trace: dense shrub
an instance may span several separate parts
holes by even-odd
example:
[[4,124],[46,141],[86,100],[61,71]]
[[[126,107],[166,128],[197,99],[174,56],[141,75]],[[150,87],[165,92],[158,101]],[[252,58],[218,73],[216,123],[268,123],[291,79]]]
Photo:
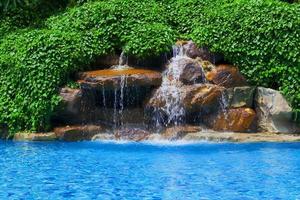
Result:
[[[274,0],[166,0],[100,0],[96,1],[80,0],[60,1],[54,9],[43,8],[37,11],[35,7],[0,14],[0,124],[5,124],[9,126],[11,133],[22,129],[41,130],[47,129],[50,118],[60,101],[58,94],[59,88],[68,82],[69,76],[90,63],[94,57],[121,50],[139,57],[153,56],[168,51],[177,38],[193,39],[200,45],[208,46],[214,51],[223,53],[228,61],[237,65],[252,84],[261,85],[281,90],[288,98],[296,109],[300,108],[300,71],[299,45],[300,27],[299,4],[290,4]],[[65,5],[73,5],[69,8],[64,10]],[[48,0],[35,0],[39,2]]]
[[222,5],[215,9],[212,9],[206,13],[206,20],[200,20],[199,26],[192,32],[192,37],[198,44],[208,46],[214,51],[224,53],[227,59],[237,65],[252,84],[275,88],[281,90],[291,102],[295,108],[300,108],[300,17],[300,8],[299,4],[289,4],[271,1],[240,1],[238,2]]
[[[148,56],[150,51],[152,54],[158,54],[164,51],[174,43],[175,39],[173,31],[167,26],[167,19],[164,17],[165,9],[154,1],[152,0],[144,0],[140,1],[134,0],[112,0],[108,1],[104,1],[89,3],[79,7],[74,8],[63,14],[51,18],[47,21],[47,25],[50,29],[80,31],[88,31],[91,29],[95,28],[103,30],[110,38],[110,42],[114,45],[116,49],[122,49],[125,45],[128,52],[141,56]],[[136,38],[135,35],[139,35],[139,41],[132,41],[132,37]]]
[[109,43],[105,36],[101,31],[97,30],[92,31],[88,34],[80,34],[72,32],[65,32],[49,30],[33,30],[8,35],[0,44],[0,50],[1,54],[0,59],[1,72],[0,79],[0,121],[8,125],[11,131],[23,129],[43,130],[49,123],[49,118],[59,102],[58,91],[60,85],[66,81],[69,74],[79,69],[83,64],[87,64],[95,55],[101,55],[107,53],[110,49]]

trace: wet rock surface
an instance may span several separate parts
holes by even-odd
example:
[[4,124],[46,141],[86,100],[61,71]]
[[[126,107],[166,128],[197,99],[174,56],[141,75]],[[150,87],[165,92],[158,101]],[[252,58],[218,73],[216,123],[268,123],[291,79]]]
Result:
[[250,131],[251,126],[254,122],[256,115],[255,111],[253,109],[249,108],[238,108],[236,109],[230,109],[224,112],[220,112],[219,114],[212,116],[214,117],[209,117],[207,122],[213,130],[218,131],[228,131],[241,132],[245,132]]
[[197,126],[185,125],[181,125],[183,126],[176,126],[167,128],[162,134],[161,137],[166,140],[177,140],[181,139],[189,133],[194,133],[199,132],[203,129],[201,127]]
[[139,141],[145,140],[152,134],[148,131],[143,129],[137,128],[125,128],[123,129],[117,130],[114,135],[116,140],[122,140]]
[[184,84],[190,84],[201,83],[205,82],[204,77],[205,77],[201,63],[197,60],[185,57],[179,57],[181,58],[174,59],[172,64],[170,66],[169,64],[169,69],[168,78],[171,79],[177,79]]
[[[244,78],[237,67],[227,64],[214,65],[215,61],[214,55],[205,48],[199,48],[191,41],[179,41],[173,48],[173,56],[166,65],[163,74],[159,71],[129,67],[130,59],[122,52],[118,64],[114,56],[111,61],[117,66],[112,66],[108,69],[96,70],[77,74],[80,89],[63,88],[60,92],[63,102],[63,108],[56,116],[61,127],[54,130],[57,138],[61,140],[72,141],[91,140],[125,140],[140,141],[158,138],[165,140],[173,140],[184,139],[193,134],[203,135],[199,126],[206,126],[221,134],[225,131],[236,132],[256,132],[258,126],[258,132],[285,133],[297,132],[296,124],[291,122],[292,116],[292,110],[282,95],[277,91],[269,89],[248,86]],[[103,132],[103,128],[99,126],[80,126],[76,125],[66,126],[73,124],[105,124],[111,132]],[[236,137],[232,140],[248,140],[246,135],[232,134]],[[149,129],[137,128],[129,128],[131,124],[137,124],[133,127],[146,127]],[[270,135],[257,135],[257,138],[266,138]],[[205,136],[214,138],[214,134]],[[278,136],[271,135],[272,140]],[[103,61],[109,63],[109,59]]]
[[192,41],[178,41],[176,44],[176,46],[181,47],[182,54],[186,55],[186,56],[194,59],[197,58],[197,57],[203,59],[201,60],[206,60],[212,63],[218,63],[224,60],[223,56],[220,54],[211,52],[208,47],[200,47],[200,48]]
[[126,86],[138,85],[139,86],[159,86],[162,81],[161,73],[157,71],[140,69],[126,69],[122,70],[112,69],[108,69],[104,70],[100,70],[85,72],[81,73],[78,75],[80,79],[78,82],[84,87],[99,88],[105,87],[106,88],[112,88],[112,89],[120,87],[122,84],[122,82],[125,82]]
[[93,137],[94,136],[103,131],[103,129],[101,126],[93,125],[74,125],[72,126],[58,127],[54,129],[54,132],[56,136],[59,140],[68,141],[76,141],[91,140]]
[[206,109],[204,110],[212,109],[218,106],[218,102],[224,90],[224,89],[225,88],[210,84],[196,84],[198,85],[188,86],[184,88],[183,104],[186,109],[192,112],[194,111],[201,110]]
[[214,69],[208,73],[207,74],[206,76],[208,80],[212,82],[214,84],[228,88],[232,87],[247,86],[247,84],[246,79],[242,76],[237,67],[231,65],[223,64],[221,65],[219,65]]

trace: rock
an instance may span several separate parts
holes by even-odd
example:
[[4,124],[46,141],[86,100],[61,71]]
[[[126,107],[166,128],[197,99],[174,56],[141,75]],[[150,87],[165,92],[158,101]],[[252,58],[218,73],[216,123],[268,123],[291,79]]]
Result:
[[220,54],[216,53],[212,53],[207,47],[204,47],[198,48],[196,44],[192,41],[184,41],[180,40],[182,41],[177,41],[175,45],[177,46],[176,52],[177,51],[182,51],[181,53],[186,56],[194,59],[198,57],[202,59],[203,60],[207,60],[211,62],[212,63],[219,63],[219,62],[224,60],[224,57]]
[[56,134],[54,132],[44,133],[30,133],[20,132],[15,134],[13,140],[18,141],[53,141],[57,139]]
[[235,108],[246,107],[251,108],[253,107],[254,97],[255,87],[251,87],[245,86],[243,87],[238,87],[230,88],[226,89],[225,94],[226,94],[225,104],[230,108]]
[[292,120],[292,109],[286,100],[280,92],[269,88],[258,87],[255,98],[255,108],[257,113],[258,119],[258,129],[261,131],[271,132],[278,133],[293,133],[298,131],[300,132],[296,124]]
[[163,134],[162,133],[162,137],[163,139],[172,140],[177,140],[183,138],[186,134],[191,133],[198,132],[202,130],[202,128],[198,126],[194,126],[186,125],[184,126],[176,126],[167,128]]
[[[204,110],[208,111],[210,110],[212,111],[219,106],[219,100],[225,88],[216,85],[208,84],[196,84],[192,85],[186,85],[180,86],[178,95],[181,96],[177,99],[181,102],[176,102],[182,106],[187,113],[198,112]],[[146,105],[146,110],[161,110],[164,112],[166,106],[166,98],[175,98],[172,96],[166,96],[163,89],[160,88],[155,91],[150,99]]]
[[80,111],[81,104],[82,98],[82,91],[79,89],[73,89],[66,87],[65,87],[60,90],[60,95],[62,98],[64,104],[66,105],[64,110],[66,113],[73,114],[78,114]]
[[81,90],[82,89],[73,89],[66,87],[65,87],[60,90],[60,95],[62,99],[62,103],[61,105],[52,118],[52,121],[56,124],[79,124],[86,123],[92,120],[93,116],[93,108],[95,107],[96,101],[94,94],[90,92]]
[[168,70],[167,75],[170,80],[178,80],[182,82],[183,84],[187,84],[204,83],[205,81],[205,75],[199,61],[197,60],[185,57],[177,57],[172,59],[170,64],[168,66]]
[[227,131],[242,132],[248,132],[251,126],[254,122],[256,115],[255,111],[253,109],[249,108],[238,108],[236,109],[230,109],[226,112],[222,112],[212,117],[208,118],[207,123],[213,130],[218,131]]
[[116,131],[115,136],[115,137],[117,140],[121,140],[138,141],[146,140],[151,134],[151,133],[145,130],[138,128],[126,128]]
[[127,87],[132,86],[160,86],[162,81],[161,73],[156,71],[151,70],[135,69],[131,69],[127,69],[119,70],[115,69],[99,70],[80,73],[79,76],[80,80],[78,81],[82,87],[89,88],[98,88],[102,89],[102,87],[109,88],[120,88],[123,82]]
[[246,143],[253,142],[299,142],[300,140],[300,135],[285,134],[267,133],[243,133],[223,132],[199,132],[195,133],[190,133],[183,137],[183,140],[188,141],[198,141],[205,140],[219,142],[227,141],[230,142],[248,142]]
[[204,109],[206,110],[213,109],[213,108],[218,106],[219,104],[219,100],[225,88],[210,84],[195,84],[197,85],[188,86],[184,87],[184,94],[182,99],[184,107],[187,111],[193,112],[198,110],[199,111]]
[[74,125],[72,126],[68,126],[55,128],[54,131],[56,135],[59,140],[68,141],[76,141],[91,140],[93,137],[94,136],[103,130],[104,129],[100,126],[92,125]]
[[217,68],[206,74],[206,79],[210,81],[214,84],[228,88],[233,87],[247,86],[246,80],[245,79],[241,74],[238,69],[238,68],[231,65],[218,65]]

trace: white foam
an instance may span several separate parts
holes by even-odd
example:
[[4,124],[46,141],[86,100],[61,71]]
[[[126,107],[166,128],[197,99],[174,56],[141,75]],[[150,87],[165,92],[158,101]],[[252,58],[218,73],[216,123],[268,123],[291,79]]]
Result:
[[107,144],[116,144],[120,145],[137,144],[145,145],[158,146],[184,146],[200,144],[207,144],[214,143],[218,143],[220,142],[215,142],[204,140],[164,140],[160,140],[156,139],[158,140],[147,140],[139,142],[132,141],[126,140],[95,140],[95,142],[97,142]]

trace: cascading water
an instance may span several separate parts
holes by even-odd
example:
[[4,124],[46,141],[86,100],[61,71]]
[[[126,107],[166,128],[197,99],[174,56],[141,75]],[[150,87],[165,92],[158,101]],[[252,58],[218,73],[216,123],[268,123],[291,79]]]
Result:
[[[183,85],[179,79],[183,69],[179,67],[181,58],[186,57],[184,50],[182,46],[177,46],[173,46],[173,55],[166,71],[163,72],[163,77],[162,84],[159,90],[159,98],[166,103],[158,109],[154,110],[154,119],[157,128],[162,125],[167,126],[170,124],[179,125],[184,123],[185,117],[185,110],[181,103],[182,101],[182,97],[181,93],[183,92],[180,86]],[[165,117],[161,115],[160,110],[162,110]]]
[[[120,80],[116,81],[116,84],[113,89],[113,116],[112,115],[113,121],[113,128],[115,129],[120,126],[123,126],[123,114],[125,103],[124,94],[125,96],[125,91],[127,87],[127,75],[120,75]],[[119,58],[119,64],[111,67],[111,70],[125,70],[132,69],[134,68],[128,66],[128,58],[124,52],[122,52]],[[104,109],[107,110],[107,104],[106,99],[108,99],[108,97],[106,97],[105,87],[103,85],[102,92],[102,97]]]

